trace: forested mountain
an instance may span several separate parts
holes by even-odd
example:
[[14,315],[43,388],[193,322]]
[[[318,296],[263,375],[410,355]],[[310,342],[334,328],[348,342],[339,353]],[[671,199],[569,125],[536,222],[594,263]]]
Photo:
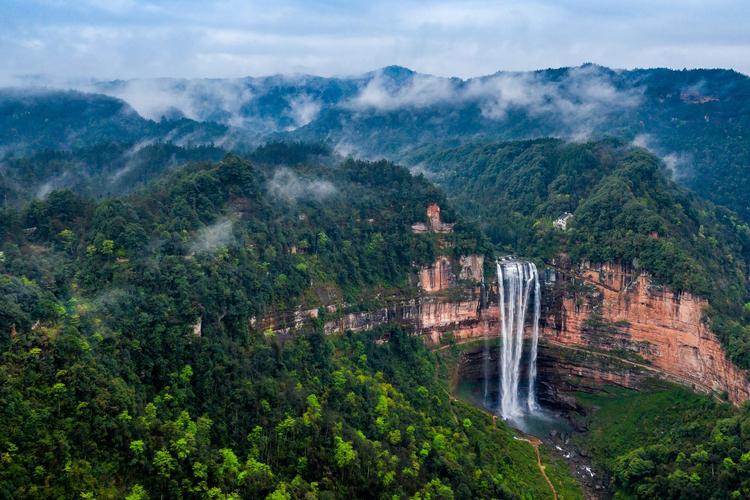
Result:
[[124,101],[103,95],[68,91],[55,91],[43,89],[19,89],[0,89],[0,152],[5,156],[20,157],[46,149],[79,149],[112,142],[125,143],[137,143],[145,140],[156,141],[169,141],[187,145],[214,142],[227,137],[228,127],[210,122],[200,123],[186,118],[149,120],[138,114]]
[[6,193],[2,200],[2,205],[17,205],[34,198],[43,198],[56,189],[68,189],[86,197],[96,198],[129,192],[157,178],[168,170],[192,161],[220,160],[227,152],[214,146],[179,147],[172,143],[162,143],[145,141],[135,144],[107,142],[84,148],[69,150],[44,150],[19,158],[8,157],[0,168],[0,185],[6,186]]
[[[323,335],[332,302],[362,311],[391,294],[415,294],[413,272],[434,264],[438,256],[484,255],[486,263],[509,252],[543,264],[565,254],[574,262],[618,262],[654,277],[654,284],[708,299],[707,320],[734,364],[750,369],[750,232],[748,127],[750,82],[746,76],[727,70],[618,70],[588,65],[526,73],[501,73],[467,80],[433,77],[395,66],[352,78],[280,77],[227,80],[142,80],[93,83],[86,91],[0,90],[0,440],[0,496],[28,498],[79,496],[144,498],[241,497],[302,498],[332,497],[505,498],[546,495],[549,491],[528,443],[519,443],[505,425],[451,397],[446,359],[457,351],[431,351],[402,327],[387,324],[359,334]],[[640,497],[744,495],[750,452],[746,408],[737,410],[693,396],[638,396],[659,418],[648,420],[651,429],[628,433],[624,422],[607,436],[614,414],[645,421],[650,416],[626,411],[604,393],[586,396],[601,413],[591,413],[587,447],[621,493]],[[259,318],[304,310],[318,313],[293,334],[256,331]],[[434,201],[454,232],[441,235],[411,232]],[[388,162],[344,159],[349,156],[397,158],[422,176]],[[569,475],[553,460],[546,465],[560,489]],[[566,227],[554,224],[567,213]]]
[[244,129],[260,136],[288,137],[310,141],[327,141],[342,152],[401,160],[416,146],[436,143],[455,145],[477,139],[528,139],[551,136],[565,138],[613,136],[647,146],[666,159],[676,179],[712,201],[730,207],[747,220],[750,210],[744,193],[750,185],[747,174],[750,155],[747,144],[750,109],[750,78],[728,70],[698,70],[640,69],[624,71],[588,64],[578,67],[520,73],[506,72],[465,80],[424,75],[396,66],[349,78],[325,78],[309,76],[250,78],[231,80],[140,80],[96,83],[92,88],[130,101],[140,113],[157,120],[162,116],[184,116],[197,120],[212,120]]
[[569,139],[615,137],[647,147],[665,159],[677,181],[695,190],[698,194],[739,213],[747,221],[750,217],[750,207],[744,194],[750,188],[748,136],[750,109],[750,78],[729,70],[684,70],[654,69],[616,70],[589,64],[583,66],[520,73],[504,72],[466,80],[429,76],[394,66],[353,77],[327,78],[303,75],[255,78],[190,80],[168,79],[97,82],[79,88],[113,96],[131,104],[93,94],[4,91],[0,100],[1,144],[27,147],[82,147],[105,141],[133,143],[147,138],[194,144],[230,144],[233,148],[270,139],[324,141],[341,153],[413,162],[412,151],[421,146],[445,148],[476,140],[509,140],[554,137]]
[[[441,202],[447,222],[454,218],[441,193],[424,180],[392,164],[349,161],[336,166],[258,167],[233,155],[220,161],[194,164],[175,171],[136,194],[96,202],[59,189],[19,210],[4,209],[1,219],[0,336],[1,495],[16,498],[80,496],[144,498],[169,497],[372,497],[374,492],[423,498],[504,497],[549,491],[537,471],[533,451],[476,410],[450,400],[434,357],[421,342],[394,327],[363,334],[325,338],[318,323],[290,338],[248,331],[252,316],[301,304],[315,308],[320,292],[354,302],[370,290],[403,286],[413,265],[432,261],[438,252],[483,251],[483,240],[475,230],[456,224],[452,248],[439,248],[432,234],[412,235],[411,224],[422,219],[427,202]],[[391,340],[381,346],[373,340],[385,336]]]
[[[451,193],[450,199],[464,217],[475,221],[499,249],[550,262],[564,253],[575,263],[619,262],[651,274],[657,283],[708,298],[712,308],[706,312],[712,329],[718,333],[729,357],[738,365],[750,369],[750,292],[747,279],[750,260],[750,228],[732,212],[705,201],[669,180],[666,164],[646,151],[615,140],[575,144],[552,139],[467,145],[423,156],[420,160],[432,169],[426,173]],[[600,394],[579,394],[579,401],[590,408],[585,425],[591,430],[579,438],[601,469],[611,473],[614,491],[626,498],[741,498],[750,491],[747,479],[750,460],[750,411],[747,404],[736,410],[681,389],[657,386],[637,395],[611,386]],[[554,223],[567,213],[565,228]]]

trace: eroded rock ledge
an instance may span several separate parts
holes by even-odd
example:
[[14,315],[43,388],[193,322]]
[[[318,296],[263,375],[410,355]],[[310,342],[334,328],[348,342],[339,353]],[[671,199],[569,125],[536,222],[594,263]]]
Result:
[[[724,392],[729,400],[737,404],[750,398],[750,388],[747,372],[739,369],[728,360],[720,343],[705,321],[704,312],[708,304],[705,300],[687,293],[677,293],[666,287],[655,286],[647,274],[637,272],[620,265],[607,264],[599,266],[584,265],[576,269],[555,268],[554,282],[548,284],[549,294],[542,331],[545,339],[557,345],[575,347],[612,354],[634,363],[651,367],[668,378],[703,392],[720,394]],[[624,385],[633,386],[627,381],[618,381]]]

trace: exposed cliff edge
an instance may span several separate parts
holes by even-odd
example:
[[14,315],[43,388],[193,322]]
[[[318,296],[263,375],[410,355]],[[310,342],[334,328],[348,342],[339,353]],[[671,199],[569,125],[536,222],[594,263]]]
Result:
[[[291,311],[278,311],[259,318],[252,318],[249,326],[253,329],[278,334],[289,334],[316,320],[322,321],[324,330],[328,335],[347,331],[363,331],[388,323],[399,324],[416,333],[424,336],[429,345],[438,345],[446,334],[459,339],[483,338],[487,332],[496,332],[498,328],[498,307],[488,301],[483,284],[484,257],[480,255],[465,255],[459,256],[439,255],[433,264],[416,269],[412,281],[413,289],[372,297],[373,301],[381,305],[363,310],[350,304],[326,304],[319,308],[298,308]],[[453,224],[441,222],[439,205],[432,203],[427,208],[427,223],[420,222],[413,225],[411,230],[416,234],[435,234],[440,248],[446,249],[450,246],[443,236],[453,232]]]
[[[610,384],[636,388],[646,377],[656,375],[682,384],[701,392],[722,396],[736,404],[750,399],[750,385],[747,372],[739,369],[728,360],[719,341],[706,322],[704,313],[707,303],[704,299],[655,285],[647,274],[615,264],[573,267],[556,264],[546,269],[541,329],[540,376],[548,398],[566,399],[563,392]],[[429,345],[437,346],[449,340],[460,342],[499,336],[497,300],[494,286],[483,286],[484,257],[477,255],[455,257],[440,255],[433,264],[416,269],[412,290],[377,298],[378,306],[362,310],[346,304],[328,304],[318,308],[278,312],[251,322],[251,328],[274,333],[290,333],[313,321],[321,321],[327,334],[366,330],[388,323],[396,323],[424,337]],[[438,206],[430,204],[427,222],[413,225],[415,233],[434,233],[439,238],[452,231],[452,225],[441,223]]]
[[[750,398],[750,385],[747,373],[739,369],[728,360],[718,339],[706,323],[704,312],[708,304],[705,300],[687,293],[677,293],[666,287],[656,286],[648,275],[619,265],[606,264],[596,267],[585,265],[576,269],[556,268],[554,280],[547,288],[552,291],[543,323],[543,335],[547,342],[614,354],[626,360],[654,368],[669,378],[706,393],[725,393],[728,399],[737,405]],[[623,385],[633,385],[623,381]]]

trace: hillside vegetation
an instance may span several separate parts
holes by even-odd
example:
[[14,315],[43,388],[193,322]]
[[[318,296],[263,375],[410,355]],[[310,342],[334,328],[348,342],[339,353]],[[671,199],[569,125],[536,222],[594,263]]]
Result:
[[[283,498],[414,496],[420,498],[547,496],[550,490],[537,468],[533,449],[480,412],[450,400],[437,359],[420,342],[396,328],[330,338],[314,323],[295,336],[276,336],[248,328],[251,317],[301,304],[310,308],[321,304],[320,289],[351,302],[368,290],[405,286],[414,264],[430,262],[440,250],[431,235],[412,235],[409,225],[423,219],[426,203],[440,201],[446,221],[456,220],[442,194],[426,181],[390,164],[349,161],[337,166],[258,167],[234,155],[219,161],[194,164],[170,173],[160,182],[134,194],[96,202],[58,190],[19,209],[5,208],[1,216],[0,293],[0,495],[16,498],[56,498],[70,496],[131,499],[168,497]],[[454,235],[455,251],[484,251],[482,236],[459,222]],[[200,337],[192,330],[200,318]]]
[[[96,82],[86,88],[103,94],[39,89],[0,89],[0,155],[27,156],[42,149],[81,149],[107,142],[134,144],[149,140],[196,146],[215,144],[236,151],[247,151],[253,143],[271,140],[324,142],[342,154],[412,163],[422,148],[447,148],[478,141],[523,140],[550,137],[570,139],[614,137],[648,147],[665,159],[675,180],[717,204],[730,208],[746,221],[750,220],[750,206],[746,194],[750,187],[750,77],[730,70],[713,69],[676,71],[664,68],[617,70],[591,64],[579,66],[526,72],[501,72],[466,80],[425,75],[402,67],[392,66],[348,78],[327,78],[305,75],[203,80],[168,79]],[[130,99],[132,107],[119,98]]]
[[750,408],[735,409],[684,389],[657,382],[639,392],[610,387],[605,395],[580,394],[577,399],[590,411],[586,422],[591,431],[575,439],[588,450],[597,465],[609,471],[617,498],[660,498],[705,499],[746,498],[750,493]]

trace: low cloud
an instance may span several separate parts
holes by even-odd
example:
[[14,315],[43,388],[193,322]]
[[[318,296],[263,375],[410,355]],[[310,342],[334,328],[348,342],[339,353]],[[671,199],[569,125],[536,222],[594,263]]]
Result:
[[78,174],[72,173],[70,170],[66,170],[58,175],[51,177],[46,180],[36,188],[35,197],[39,199],[45,199],[49,193],[57,189],[65,189],[70,188],[81,178],[86,177],[86,174],[82,172]]
[[289,169],[285,168],[281,168],[276,171],[273,176],[268,182],[268,188],[270,193],[276,197],[291,202],[299,200],[321,200],[331,196],[337,193],[337,188],[330,182],[326,180],[302,178]]
[[631,143],[632,145],[646,149],[661,159],[669,171],[674,180],[679,180],[688,177],[692,174],[691,170],[692,166],[692,157],[689,153],[683,152],[666,152],[657,144],[652,136],[648,134],[638,134]]
[[303,93],[288,99],[288,102],[290,107],[288,114],[293,120],[296,125],[292,129],[304,126],[316,119],[322,107],[322,104],[311,96]]
[[610,73],[596,65],[568,69],[557,81],[550,81],[549,77],[540,73],[499,73],[495,75],[463,81],[454,79],[415,74],[403,82],[398,82],[381,72],[377,73],[360,91],[356,96],[343,105],[353,111],[378,111],[387,112],[403,108],[417,109],[443,105],[461,106],[469,104],[476,104],[485,118],[495,121],[504,121],[510,111],[519,110],[534,118],[549,116],[563,125],[561,134],[571,138],[583,139],[609,114],[633,108],[641,103],[643,90],[639,88],[622,89],[617,88]]
[[344,140],[340,140],[333,146],[333,150],[336,155],[345,158],[353,157],[358,156],[364,156],[364,153],[358,149],[356,145],[351,142]]
[[[476,105],[485,119],[497,122],[504,122],[512,112],[521,112],[533,119],[544,119],[545,133],[573,139],[584,139],[610,116],[637,107],[643,99],[643,88],[618,88],[616,72],[590,64],[555,72],[503,72],[488,76],[465,80],[385,69],[350,80],[355,85],[335,98],[322,99],[320,85],[336,85],[306,76],[280,76],[256,78],[212,79],[142,79],[73,84],[67,85],[86,91],[95,91],[122,99],[141,115],[150,119],[184,117],[200,121],[214,121],[251,134],[261,135],[282,130],[290,131],[304,126],[317,119],[324,109],[344,109],[354,114],[387,113],[402,109],[418,110],[431,108],[458,109]],[[698,93],[700,85],[685,92]],[[190,139],[201,142],[203,136]],[[66,87],[58,82],[55,87]]]
[[184,117],[199,121],[216,121],[232,126],[244,126],[242,107],[253,99],[254,94],[243,79],[202,79],[190,80],[162,78],[164,79],[141,79],[111,82],[100,82],[87,89],[103,93],[124,100],[142,116],[156,121],[164,117]]
[[214,223],[201,229],[197,232],[193,241],[190,246],[191,252],[199,254],[204,253],[213,253],[220,249],[229,245],[233,240],[233,222],[227,218],[221,218]]
[[660,157],[671,173],[674,180],[680,180],[690,176],[691,174],[692,157],[690,154],[682,152],[677,153],[673,152]]
[[356,96],[344,105],[350,109],[362,111],[369,110],[390,111],[402,108],[424,108],[451,101],[457,101],[462,99],[462,92],[456,85],[455,80],[427,75],[416,74],[407,81],[405,85],[401,85],[386,76],[382,71],[377,71],[374,76],[360,91]]
[[436,179],[436,172],[430,169],[425,163],[421,162],[411,166],[409,168],[410,173],[415,176],[421,175],[428,179]]
[[115,183],[124,175],[139,167],[143,164],[143,160],[136,155],[144,148],[154,143],[155,139],[147,139],[137,143],[128,149],[123,155],[124,165],[112,174],[109,179],[110,183]]

